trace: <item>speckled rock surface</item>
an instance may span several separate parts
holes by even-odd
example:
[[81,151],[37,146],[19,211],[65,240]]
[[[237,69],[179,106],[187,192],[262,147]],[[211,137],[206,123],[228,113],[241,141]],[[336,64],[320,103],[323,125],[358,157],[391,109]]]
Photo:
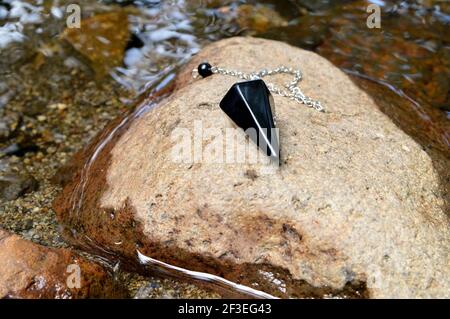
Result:
[[[116,288],[111,276],[101,266],[78,256],[66,249],[54,249],[38,245],[0,229],[0,299],[7,298],[26,298],[65,299],[123,297],[123,290]],[[79,266],[80,286],[77,287],[76,266]]]
[[[357,87],[345,74],[318,55],[277,42],[250,38],[234,38],[214,43],[200,52],[178,77],[175,92],[152,109],[131,122],[118,134],[102,134],[108,143],[93,142],[82,155],[87,163],[75,176],[55,203],[55,208],[72,242],[118,255],[130,261],[136,259],[136,252],[188,269],[212,273],[281,297],[321,297],[326,296],[386,298],[450,297],[450,273],[449,258],[450,236],[444,188],[427,153],[380,112],[371,98]],[[281,143],[281,166],[271,172],[266,164],[212,163],[178,163],[173,160],[173,132],[178,128],[194,129],[195,121],[201,120],[204,128],[213,127],[222,132],[234,126],[217,105],[236,79],[217,75],[198,81],[190,80],[190,70],[203,60],[225,67],[247,71],[286,65],[300,67],[305,75],[301,85],[305,94],[321,100],[328,112],[320,113],[278,96],[274,96]],[[203,138],[203,147],[219,142],[219,135]],[[249,154],[257,155],[258,148],[249,146]]]

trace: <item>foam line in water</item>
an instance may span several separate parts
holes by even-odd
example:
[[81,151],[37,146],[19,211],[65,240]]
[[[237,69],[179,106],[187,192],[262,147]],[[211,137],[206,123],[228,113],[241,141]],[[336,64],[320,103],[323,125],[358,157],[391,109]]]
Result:
[[257,298],[270,299],[279,299],[274,296],[264,292],[251,288],[247,286],[235,283],[218,276],[207,273],[200,272],[196,271],[187,270],[187,269],[168,264],[158,260],[154,259],[143,254],[138,250],[136,249],[139,260],[142,265],[152,265],[157,266],[180,273],[197,280],[216,283],[230,288],[235,291],[244,293],[252,296]]

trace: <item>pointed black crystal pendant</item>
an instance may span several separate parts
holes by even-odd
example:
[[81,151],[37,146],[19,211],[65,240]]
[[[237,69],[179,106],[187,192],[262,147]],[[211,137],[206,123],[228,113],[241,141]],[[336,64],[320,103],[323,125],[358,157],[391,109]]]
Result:
[[234,84],[219,104],[221,108],[239,127],[243,128],[253,141],[269,156],[279,158],[279,146],[277,132],[276,133],[272,110],[273,104],[273,99],[268,89],[263,80],[258,79]]

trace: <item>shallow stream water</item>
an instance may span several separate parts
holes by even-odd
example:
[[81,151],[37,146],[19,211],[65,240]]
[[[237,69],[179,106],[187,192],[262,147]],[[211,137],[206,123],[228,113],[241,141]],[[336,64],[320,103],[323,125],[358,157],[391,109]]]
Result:
[[[374,98],[383,112],[433,156],[449,157],[450,141],[450,2],[435,0],[400,1],[266,0],[261,1],[197,0],[76,1],[56,0],[0,0],[0,172],[7,171],[33,179],[38,185],[10,198],[0,198],[0,226],[41,244],[60,247],[67,245],[60,237],[51,204],[66,176],[60,168],[110,120],[133,108],[137,99],[169,84],[181,67],[206,44],[224,38],[240,35],[247,35],[278,40],[321,54],[339,67]],[[179,287],[178,283],[156,284],[146,295],[164,296],[175,289],[174,296],[202,296],[200,290]],[[380,28],[370,28],[367,23],[369,5],[378,5],[381,11]],[[89,26],[80,38],[69,26],[78,7],[82,22]],[[130,280],[130,289],[135,294],[135,280]]]

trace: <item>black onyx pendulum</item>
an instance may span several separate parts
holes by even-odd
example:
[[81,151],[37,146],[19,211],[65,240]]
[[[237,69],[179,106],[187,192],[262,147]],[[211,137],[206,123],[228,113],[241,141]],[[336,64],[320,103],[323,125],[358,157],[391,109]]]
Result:
[[278,136],[275,127],[272,108],[273,104],[273,99],[270,92],[262,79],[258,79],[234,84],[224,97],[220,103],[221,108],[238,126],[242,128],[251,139],[264,151],[266,155],[275,158],[279,158],[279,147]]
[[302,78],[302,74],[300,70],[284,66],[271,70],[264,69],[258,72],[248,73],[240,72],[217,67],[212,67],[209,63],[203,62],[192,72],[194,79],[198,74],[204,78],[214,74],[218,74],[234,76],[242,79],[251,80],[234,84],[224,97],[220,103],[221,108],[238,126],[242,128],[245,132],[257,145],[261,149],[269,156],[273,159],[278,160],[280,156],[278,135],[273,116],[273,98],[268,88],[265,83],[261,78],[267,75],[282,74],[289,74],[295,77],[287,86],[288,94],[271,84],[271,91],[283,96],[304,104],[317,110],[323,112],[324,108],[319,101],[305,96],[297,85]]
[[[235,124],[242,128],[249,137],[264,151],[267,156],[278,159],[279,157],[279,146],[278,137],[273,116],[273,98],[264,81],[260,79],[247,81],[234,84],[224,97],[220,103],[221,109],[233,120]],[[212,66],[209,63],[205,62],[199,65],[197,69],[198,74],[204,78],[213,74]]]

